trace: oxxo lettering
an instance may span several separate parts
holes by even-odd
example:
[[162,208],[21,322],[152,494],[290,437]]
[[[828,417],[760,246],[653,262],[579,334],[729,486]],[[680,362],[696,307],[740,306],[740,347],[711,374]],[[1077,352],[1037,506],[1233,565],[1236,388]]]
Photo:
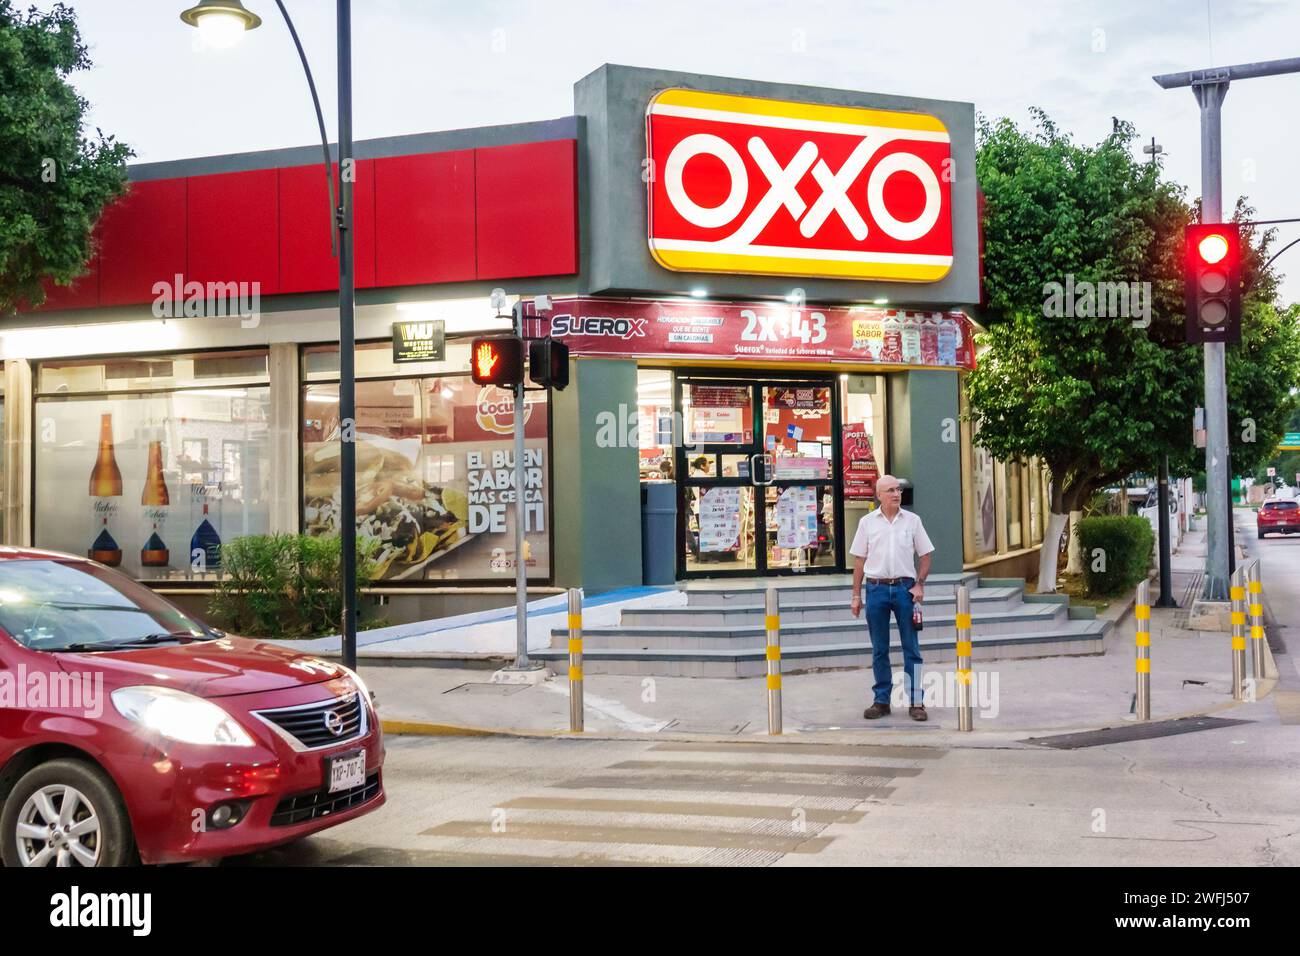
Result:
[[648,159],[664,173],[649,182],[649,246],[660,265],[679,270],[933,281],[943,277],[952,266],[950,143],[946,128],[936,117],[916,113],[790,102],[672,88],[657,95],[647,109]]

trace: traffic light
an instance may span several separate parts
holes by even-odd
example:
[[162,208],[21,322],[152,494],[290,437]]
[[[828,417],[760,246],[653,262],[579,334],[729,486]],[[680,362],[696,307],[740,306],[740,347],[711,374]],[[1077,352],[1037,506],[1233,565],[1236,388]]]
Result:
[[529,341],[529,375],[534,383],[541,386],[549,386],[557,390],[565,389],[569,381],[568,346],[561,342],[548,338]]
[[1240,341],[1241,311],[1241,285],[1240,226],[1234,223],[1187,225],[1185,235],[1185,293],[1187,338],[1189,342],[1210,342],[1235,343]]
[[523,379],[522,340],[514,336],[496,336],[473,339],[471,345],[471,377],[476,384],[512,388]]

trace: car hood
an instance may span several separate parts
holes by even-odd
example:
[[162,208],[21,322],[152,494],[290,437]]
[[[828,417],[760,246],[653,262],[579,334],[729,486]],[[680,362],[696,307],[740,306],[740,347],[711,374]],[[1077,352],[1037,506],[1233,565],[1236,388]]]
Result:
[[113,687],[147,684],[172,687],[202,697],[210,698],[255,693],[318,683],[340,677],[345,673],[340,666],[298,651],[278,645],[230,636],[219,639],[188,644],[170,644],[120,651],[58,655],[59,664],[66,672],[102,672],[106,684]]

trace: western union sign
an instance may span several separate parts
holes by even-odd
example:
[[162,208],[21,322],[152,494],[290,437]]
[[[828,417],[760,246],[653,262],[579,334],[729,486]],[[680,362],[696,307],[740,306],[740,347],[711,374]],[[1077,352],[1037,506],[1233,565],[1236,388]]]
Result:
[[393,344],[393,363],[439,361],[445,360],[445,323],[441,320],[416,322],[397,322],[392,324]]

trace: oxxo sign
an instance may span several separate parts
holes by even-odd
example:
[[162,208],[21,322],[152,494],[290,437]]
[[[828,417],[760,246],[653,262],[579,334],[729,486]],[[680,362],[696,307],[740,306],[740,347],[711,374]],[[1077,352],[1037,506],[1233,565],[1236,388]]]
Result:
[[649,247],[657,262],[671,270],[897,280],[924,282],[940,280],[952,267],[951,183],[953,176],[949,135],[938,118],[925,114],[782,101],[671,88],[654,96],[647,109]]

